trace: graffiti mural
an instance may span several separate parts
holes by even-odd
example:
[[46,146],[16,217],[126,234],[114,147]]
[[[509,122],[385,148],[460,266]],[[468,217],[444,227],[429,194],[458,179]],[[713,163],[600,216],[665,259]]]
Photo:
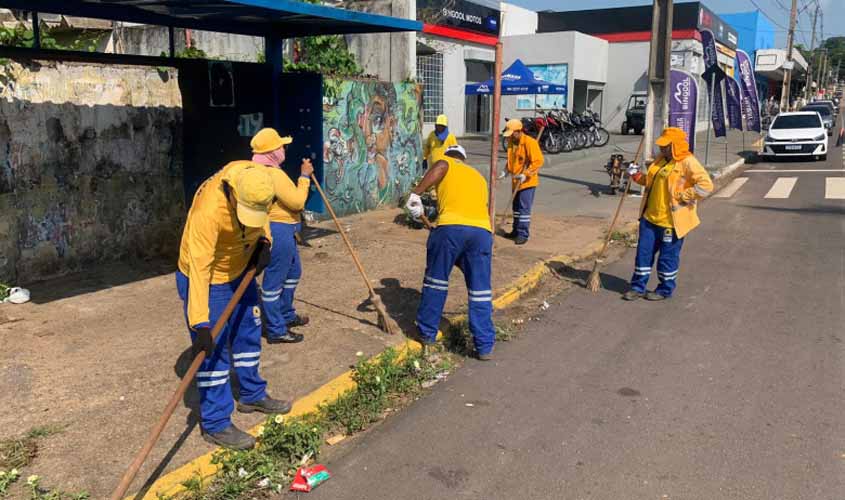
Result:
[[335,211],[341,216],[361,212],[384,206],[395,206],[420,174],[422,154],[421,139],[421,93],[417,84],[358,80],[336,80],[326,79],[324,83],[323,110],[324,157],[323,175],[327,193]]

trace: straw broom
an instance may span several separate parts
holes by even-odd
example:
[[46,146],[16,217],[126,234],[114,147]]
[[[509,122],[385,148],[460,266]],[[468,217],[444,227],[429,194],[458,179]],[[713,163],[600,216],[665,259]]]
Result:
[[[626,188],[621,197],[615,213],[607,233],[604,244],[596,258],[593,268],[586,285],[587,289],[592,292],[596,292],[601,288],[600,271],[600,267],[603,262],[604,256],[609,246],[613,232],[619,217],[625,199],[630,189],[631,184],[634,180],[629,177]],[[639,144],[638,149],[632,163],[637,163],[643,148],[645,136],[643,136]]]

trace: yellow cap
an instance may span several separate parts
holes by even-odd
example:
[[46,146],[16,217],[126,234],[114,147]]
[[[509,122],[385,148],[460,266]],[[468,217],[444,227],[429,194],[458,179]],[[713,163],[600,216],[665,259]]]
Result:
[[675,127],[668,127],[663,130],[661,135],[657,138],[655,142],[658,146],[663,147],[670,145],[679,140],[686,141],[686,135],[682,129]]
[[279,135],[277,131],[271,128],[264,128],[257,133],[252,139],[250,144],[253,153],[260,154],[268,153],[276,150],[284,146],[293,142],[292,137],[288,136],[283,137]]
[[237,215],[240,222],[245,226],[255,228],[263,227],[269,219],[269,211],[275,198],[272,178],[267,168],[262,166],[247,166],[233,179],[232,187],[237,201]]
[[446,115],[445,114],[441,114],[436,117],[435,125],[449,126],[448,125],[448,119]]
[[518,119],[509,119],[506,124],[506,129],[502,136],[506,137],[510,137],[514,131],[522,130],[523,128],[522,121]]

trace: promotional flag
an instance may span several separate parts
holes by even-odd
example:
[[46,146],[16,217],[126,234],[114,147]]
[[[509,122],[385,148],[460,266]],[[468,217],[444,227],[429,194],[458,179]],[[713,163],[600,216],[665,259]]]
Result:
[[746,122],[746,130],[761,132],[760,103],[758,98],[756,82],[754,70],[749,57],[747,53],[741,50],[737,50],[736,59],[740,80],[742,109]]
[[705,65],[705,72],[701,75],[705,83],[708,87],[711,106],[711,119],[714,130],[715,137],[722,137],[726,136],[725,116],[722,93],[722,83],[725,77],[724,72],[719,68],[715,43],[715,38],[711,30],[703,29],[701,33]]
[[741,95],[738,82],[734,79],[728,76],[725,80],[726,99],[728,120],[729,127],[738,130],[743,130],[742,121],[743,114],[741,104]]
[[695,150],[695,141],[698,94],[698,84],[693,75],[680,70],[672,69],[670,76],[669,119],[669,126],[680,128],[686,133],[691,152]]

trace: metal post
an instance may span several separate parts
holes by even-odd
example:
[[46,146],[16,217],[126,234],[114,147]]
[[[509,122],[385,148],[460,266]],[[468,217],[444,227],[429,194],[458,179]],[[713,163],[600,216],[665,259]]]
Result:
[[709,161],[709,150],[711,130],[712,117],[713,99],[715,76],[715,72],[711,74],[709,87],[708,104],[707,127],[705,146],[705,159],[704,164],[707,165]]
[[817,19],[819,12],[819,4],[817,4],[814,12],[810,51],[810,57],[808,62],[807,75],[807,82],[805,90],[805,98],[809,103],[812,93],[812,88],[815,44]]
[[496,183],[498,173],[499,131],[501,95],[501,76],[503,63],[502,59],[503,55],[502,43],[500,41],[496,43],[495,52],[494,79],[493,106],[491,128],[491,160],[489,174],[489,212],[491,227],[495,232],[495,217],[496,205],[495,201]]
[[41,49],[41,40],[40,23],[39,16],[38,12],[32,11],[32,19],[33,39],[34,49]]
[[784,70],[784,76],[782,93],[781,98],[781,111],[788,111],[792,73],[793,58],[792,57],[794,34],[797,16],[797,0],[792,0],[789,29],[788,33],[787,42],[786,63],[783,65],[789,68]]
[[169,54],[170,58],[175,58],[176,54],[175,41],[175,30],[173,26],[168,26],[169,46]]
[[643,158],[647,160],[654,157],[653,153],[655,130],[661,130],[668,122],[668,95],[667,91],[671,66],[671,60],[673,0],[654,0],[649,65],[648,102],[646,108],[644,142],[648,146],[644,149]]

